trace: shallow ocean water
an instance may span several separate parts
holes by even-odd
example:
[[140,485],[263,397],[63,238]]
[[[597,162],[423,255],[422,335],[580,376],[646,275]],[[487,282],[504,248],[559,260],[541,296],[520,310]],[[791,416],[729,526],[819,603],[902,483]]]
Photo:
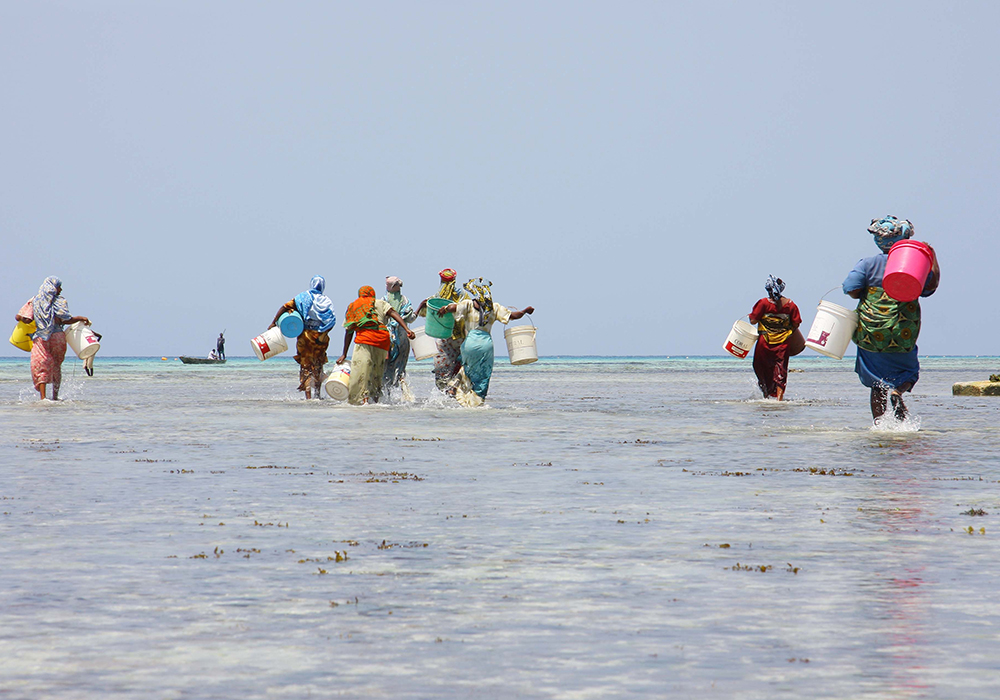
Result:
[[786,404],[755,399],[750,362],[726,358],[549,358],[522,368],[498,358],[487,408],[468,410],[435,395],[427,361],[409,365],[417,402],[354,408],[328,400],[304,402],[295,391],[298,369],[289,359],[232,359],[226,366],[184,366],[172,360],[97,357],[95,377],[87,379],[78,360],[66,360],[61,402],[37,402],[25,358],[0,359],[0,698],[631,697],[971,698],[1000,696],[1000,433],[1000,398],[952,397],[950,385],[998,372],[998,358],[924,358],[907,424],[871,429],[867,393],[852,372],[853,359],[793,358]]

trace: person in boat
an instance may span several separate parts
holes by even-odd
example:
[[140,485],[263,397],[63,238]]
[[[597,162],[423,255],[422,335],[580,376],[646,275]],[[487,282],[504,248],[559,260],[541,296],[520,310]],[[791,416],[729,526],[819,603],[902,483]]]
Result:
[[[409,339],[402,327],[390,316],[385,322],[390,335],[391,344],[385,364],[383,382],[385,389],[401,387],[406,395],[408,391],[405,379],[410,347]],[[402,280],[394,276],[386,277],[386,293],[383,298],[399,315],[407,323],[412,323],[417,315],[407,297],[401,293]]]
[[355,344],[351,365],[348,402],[353,405],[377,403],[381,397],[385,364],[392,345],[391,337],[386,324],[389,319],[400,325],[409,340],[414,338],[405,321],[389,302],[383,299],[377,299],[374,287],[364,286],[358,290],[358,298],[348,306],[345,316],[345,333],[343,351],[335,363],[344,364],[352,339]]
[[804,341],[799,330],[802,320],[799,309],[795,303],[782,295],[786,285],[782,279],[770,275],[765,283],[766,296],[757,301],[749,315],[749,321],[758,325],[758,340],[754,348],[753,367],[760,388],[765,398],[772,397],[780,401],[784,398],[787,381],[789,357],[804,350]]
[[[895,243],[912,237],[915,229],[909,220],[900,220],[893,215],[873,220],[868,229],[881,253],[860,260],[842,284],[844,293],[859,300],[857,308],[859,323],[853,337],[857,350],[855,370],[862,384],[871,390],[870,402],[873,419],[877,422],[885,413],[889,403],[897,420],[904,420],[908,413],[901,394],[912,390],[919,377],[917,340],[921,325],[921,311],[919,301],[899,302],[885,292],[882,285],[890,248]],[[940,280],[940,271],[936,254],[930,249],[934,260],[920,297],[928,297],[936,291]]]
[[212,360],[218,360],[219,358],[217,351],[213,349],[210,352],[207,359]]
[[304,392],[306,400],[312,398],[312,391],[320,398],[324,364],[328,361],[327,350],[329,343],[329,332],[336,323],[336,316],[332,302],[325,294],[325,279],[317,274],[310,282],[310,287],[279,308],[269,328],[275,327],[280,317],[286,312],[295,311],[303,318],[304,329],[297,339],[295,360],[300,366],[300,383],[298,390]]
[[221,332],[217,340],[216,351],[218,359],[225,359],[225,345],[224,332]]
[[[436,386],[439,390],[447,392],[452,381],[456,377],[462,366],[461,355],[461,345],[465,338],[465,326],[457,317],[455,323],[451,337],[446,339],[436,339],[438,352],[434,360],[433,371]],[[467,294],[460,290],[456,290],[456,270],[449,268],[439,271],[440,287],[435,297],[445,299],[456,303],[468,298]],[[426,317],[426,298],[418,305],[417,314]]]
[[61,295],[62,283],[58,277],[50,276],[45,279],[34,297],[28,300],[15,316],[16,321],[28,324],[33,320],[37,328],[31,337],[33,342],[31,351],[30,368],[33,385],[42,400],[47,399],[47,386],[52,385],[52,400],[57,400],[61,382],[61,366],[66,354],[67,344],[64,327],[77,322],[82,322],[89,326],[91,321],[85,316],[73,316],[69,314],[67,302]]
[[447,392],[452,395],[464,406],[472,407],[481,405],[487,395],[494,365],[494,345],[491,334],[493,324],[498,321],[504,324],[535,312],[532,306],[513,311],[492,301],[491,282],[482,278],[470,280],[463,286],[470,297],[438,309],[439,316],[454,312],[457,324],[460,320],[466,328],[466,336],[461,345],[461,368],[448,385]]

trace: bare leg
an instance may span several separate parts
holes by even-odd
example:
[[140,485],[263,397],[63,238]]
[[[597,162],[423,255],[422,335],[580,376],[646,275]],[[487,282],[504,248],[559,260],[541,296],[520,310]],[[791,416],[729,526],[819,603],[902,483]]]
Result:
[[785,392],[785,389],[779,386],[776,390],[775,396],[778,401],[783,401],[784,396]]
[[46,399],[46,385],[47,384],[43,383],[38,386],[38,389],[40,396],[41,401]]
[[873,420],[878,420],[884,414],[886,409],[887,391],[884,387],[877,385],[871,388],[871,397],[870,401]]

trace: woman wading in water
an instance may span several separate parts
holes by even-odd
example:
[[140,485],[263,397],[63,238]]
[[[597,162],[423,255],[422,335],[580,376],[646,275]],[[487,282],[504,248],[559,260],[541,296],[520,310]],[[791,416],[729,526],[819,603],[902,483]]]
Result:
[[67,302],[61,295],[62,287],[61,281],[58,277],[50,276],[44,280],[35,297],[26,303],[15,317],[16,321],[26,323],[35,322],[36,330],[32,335],[32,344],[30,365],[32,381],[42,400],[47,398],[47,386],[52,385],[52,400],[57,400],[61,382],[61,365],[65,358],[67,345],[64,327],[80,321],[89,326],[91,321],[85,316],[73,316],[69,314]]
[[782,401],[786,390],[789,357],[800,353],[804,348],[804,341],[798,329],[802,321],[799,310],[795,303],[782,295],[786,283],[770,275],[764,286],[768,296],[759,300],[749,315],[750,322],[758,324],[759,337],[754,350],[753,367],[761,390],[765,398],[772,397]]
[[[916,343],[921,325],[920,301],[900,302],[891,297],[882,289],[889,249],[895,243],[912,237],[915,229],[910,221],[888,216],[881,219],[873,219],[868,229],[881,253],[860,260],[842,284],[844,293],[860,301],[857,307],[859,324],[852,338],[857,346],[856,372],[862,384],[871,389],[871,412],[875,421],[882,417],[890,403],[897,420],[905,419],[908,413],[901,395],[912,390],[919,377],[918,349]],[[940,279],[940,271],[936,255],[931,248],[933,263],[920,296],[927,297],[936,292]]]

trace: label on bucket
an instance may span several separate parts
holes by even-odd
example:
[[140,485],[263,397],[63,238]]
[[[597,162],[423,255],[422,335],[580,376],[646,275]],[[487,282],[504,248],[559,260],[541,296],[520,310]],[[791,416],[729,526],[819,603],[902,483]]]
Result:
[[833,330],[835,323],[832,319],[825,323],[823,319],[817,318],[814,322],[810,330],[809,335],[806,340],[807,343],[811,343],[825,348]]
[[270,352],[270,348],[266,340],[261,336],[257,336],[254,340],[258,347],[262,355],[267,355],[268,352]]
[[730,341],[726,344],[725,349],[730,353],[739,358],[744,358],[749,354],[749,349],[741,347]]

